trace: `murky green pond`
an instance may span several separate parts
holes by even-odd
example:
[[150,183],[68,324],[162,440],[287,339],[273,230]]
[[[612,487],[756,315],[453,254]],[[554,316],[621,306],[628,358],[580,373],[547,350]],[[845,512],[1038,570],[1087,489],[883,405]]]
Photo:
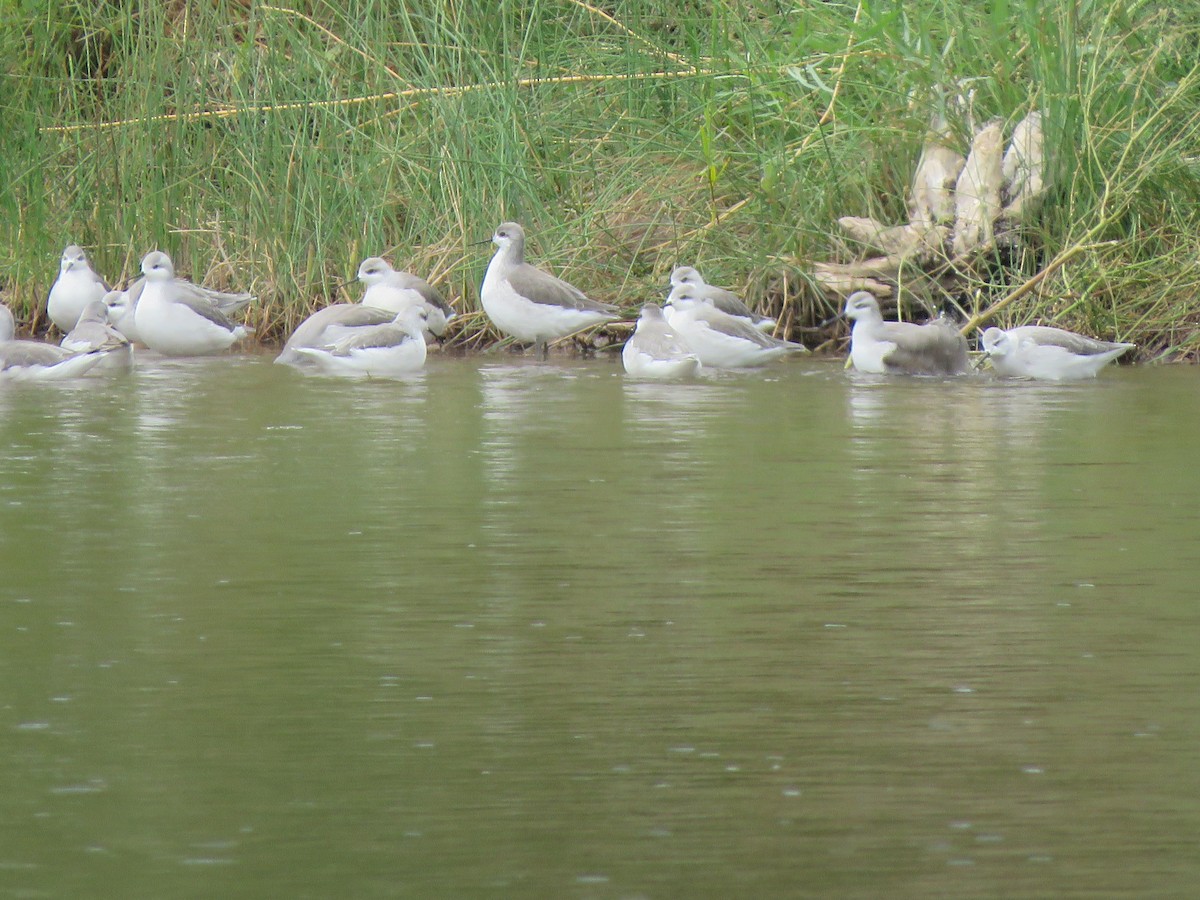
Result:
[[1191,896],[1200,880],[1200,465],[1200,374],[1189,368],[1109,370],[1095,383],[1068,385],[856,378],[835,362],[806,362],[681,386],[630,383],[613,359],[538,364],[502,356],[434,359],[414,382],[354,384],[304,378],[259,356],[175,362],[146,360],[132,377],[90,378],[70,387],[0,384],[0,897],[545,897],[550,898]]

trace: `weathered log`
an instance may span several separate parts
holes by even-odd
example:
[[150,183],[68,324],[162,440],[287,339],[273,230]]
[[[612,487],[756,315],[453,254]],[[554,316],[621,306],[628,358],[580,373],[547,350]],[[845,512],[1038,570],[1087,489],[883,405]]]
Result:
[[1046,189],[1041,115],[1034,110],[1017,125],[1005,153],[1001,124],[992,121],[976,134],[966,160],[949,146],[953,138],[942,117],[935,119],[914,174],[911,191],[909,224],[890,226],[868,217],[844,216],[837,223],[852,239],[884,255],[849,263],[814,263],[813,278],[827,294],[844,297],[856,290],[868,290],[880,297],[899,296],[900,291],[931,309],[961,290],[965,280],[998,241],[1014,246],[1021,244],[1021,223],[1031,217]]
[[965,162],[964,157],[948,146],[951,136],[943,118],[939,117],[931,130],[931,136],[925,143],[913,178],[910,211],[910,222],[915,226],[925,226],[952,222],[955,215],[954,189]]
[[1001,210],[1000,191],[1002,184],[1002,159],[1003,135],[999,123],[993,122],[983,128],[974,138],[971,150],[955,188],[955,200],[956,208],[951,247],[954,256],[960,258],[989,247],[993,241],[993,225]]
[[1004,218],[1016,221],[1024,220],[1036,210],[1044,193],[1044,163],[1042,117],[1039,111],[1033,110],[1015,128],[1002,162],[1003,196],[1006,204],[1003,210]]
[[920,225],[916,223],[899,226],[886,226],[872,218],[847,216],[839,219],[838,224],[847,234],[866,246],[873,247],[898,260],[914,257],[923,262],[928,261],[942,249],[948,230],[943,226]]

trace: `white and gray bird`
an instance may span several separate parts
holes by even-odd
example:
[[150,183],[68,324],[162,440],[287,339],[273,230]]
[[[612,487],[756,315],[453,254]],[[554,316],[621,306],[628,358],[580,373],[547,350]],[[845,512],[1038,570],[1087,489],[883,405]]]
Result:
[[167,356],[203,355],[223,351],[250,333],[246,328],[231,321],[210,292],[176,276],[170,256],[160,251],[152,251],[143,258],[142,265],[145,283],[134,312],[135,327],[140,341],[153,350]]
[[718,368],[744,368],[761,366],[790,353],[807,351],[803,345],[775,338],[762,332],[744,319],[727,314],[700,297],[693,286],[682,285],[673,289],[666,300],[665,315],[670,326],[697,355],[702,365]]
[[853,321],[850,357],[855,369],[862,372],[880,374],[937,375],[958,375],[968,372],[967,343],[953,323],[941,318],[926,324],[884,321],[875,295],[865,291],[852,293],[846,302],[845,315]]
[[104,354],[99,352],[76,354],[53,345],[29,340],[15,340],[15,320],[8,307],[0,303],[0,380],[60,380],[83,375],[102,361]]
[[[136,309],[146,283],[146,277],[142,275],[130,283],[127,289],[109,291],[103,298],[109,309],[109,322],[131,342],[142,343],[136,327]],[[225,292],[194,284],[190,286],[205,295],[227,317],[241,310],[255,299],[254,294],[242,292]]]
[[315,312],[305,319],[292,333],[275,362],[303,368],[317,365],[313,355],[301,353],[300,349],[311,349],[331,346],[349,337],[361,329],[391,324],[396,319],[397,313],[387,310],[356,303],[341,303],[328,306]]
[[103,279],[92,269],[86,253],[80,246],[72,244],[64,249],[60,263],[60,273],[50,290],[47,302],[47,313],[54,325],[64,334],[73,328],[84,308],[89,302],[101,299],[110,289]]
[[136,302],[145,284],[145,278],[140,278],[124,290],[111,290],[104,295],[103,300],[107,308],[108,322],[131,342],[141,343],[137,333],[135,321]]
[[622,363],[626,373],[637,378],[656,379],[673,379],[691,376],[701,369],[700,357],[671,329],[659,305],[649,303],[643,306],[634,332],[622,349]]
[[367,287],[361,300],[362,305],[390,311],[394,317],[412,305],[424,308],[427,331],[439,337],[444,334],[448,322],[455,317],[454,309],[435,288],[422,278],[404,271],[395,270],[387,261],[379,257],[373,257],[363,260],[356,275]]
[[498,248],[488,266],[480,293],[482,307],[499,330],[521,341],[535,343],[539,358],[546,358],[546,343],[575,333],[588,327],[619,319],[619,311],[616,307],[590,299],[574,286],[524,262],[525,231],[519,223],[507,222],[499,225],[491,240]]
[[1101,341],[1061,329],[1044,326],[1022,326],[1005,331],[995,327],[986,328],[981,337],[981,346],[996,372],[1001,376],[1054,381],[1077,380],[1095,377],[1105,365],[1132,349],[1135,345],[1130,343]]
[[424,308],[412,306],[404,309],[385,324],[352,328],[347,335],[329,345],[318,347],[294,347],[296,353],[311,360],[319,371],[325,374],[356,378],[397,378],[409,375],[422,369],[425,363],[427,351],[425,337],[426,325]]
[[133,365],[132,347],[129,339],[108,323],[108,308],[102,300],[94,300],[85,307],[75,326],[59,343],[62,348],[73,353],[103,353],[105,357],[101,365],[109,370],[129,370]]
[[707,284],[695,268],[688,266],[678,266],[671,272],[670,281],[672,288],[686,285],[692,288],[695,296],[713,304],[716,308],[729,315],[747,320],[755,327],[762,331],[769,333],[775,328],[776,320],[768,317],[757,315],[734,293],[722,288]]

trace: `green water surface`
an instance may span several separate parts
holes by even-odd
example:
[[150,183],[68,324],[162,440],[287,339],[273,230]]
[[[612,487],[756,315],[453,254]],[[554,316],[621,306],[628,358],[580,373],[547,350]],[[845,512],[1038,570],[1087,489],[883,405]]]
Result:
[[0,385],[0,897],[467,897],[626,898],[1194,896],[1200,880],[1200,376],[1193,368],[1112,368],[1085,385],[866,378],[816,360],[674,386],[629,382],[612,358],[539,364],[500,354],[471,359],[432,357],[425,375],[408,382],[354,383],[306,378],[258,356],[142,362],[132,376],[90,377],[71,385]]

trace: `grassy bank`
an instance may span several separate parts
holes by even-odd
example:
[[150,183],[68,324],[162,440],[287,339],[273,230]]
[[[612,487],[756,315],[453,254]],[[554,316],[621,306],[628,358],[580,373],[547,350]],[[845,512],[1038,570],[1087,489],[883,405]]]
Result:
[[[936,87],[969,78],[977,120],[998,116],[1013,124],[1034,104],[1046,113],[1051,191],[1024,256],[996,261],[960,299],[973,308],[1000,299],[1064,251],[1076,255],[1041,287],[1006,309],[1005,322],[1043,318],[1098,335],[1138,341],[1145,357],[1200,355],[1200,4],[975,2],[860,3],[753,2],[594,3],[583,0],[421,2],[275,5],[251,2],[211,4],[47,3],[30,18],[5,5],[0,44],[5,62],[0,137],[0,280],[9,303],[29,317],[43,302],[64,243],[81,242],[110,280],[131,276],[146,249],[165,248],[183,273],[215,285],[254,289],[262,300],[251,316],[264,335],[282,335],[314,307],[360,295],[351,279],[361,257],[381,253],[440,284],[460,310],[473,312],[489,249],[470,246],[507,218],[526,223],[533,256],[598,298],[633,308],[661,292],[672,265],[689,262],[803,329],[829,317],[835,307],[803,277],[812,259],[851,258],[834,222],[847,213],[900,222]],[[467,315],[458,340],[472,344],[491,340],[482,315]],[[797,330],[810,345],[830,335]],[[965,148],[971,126],[954,121]]]

